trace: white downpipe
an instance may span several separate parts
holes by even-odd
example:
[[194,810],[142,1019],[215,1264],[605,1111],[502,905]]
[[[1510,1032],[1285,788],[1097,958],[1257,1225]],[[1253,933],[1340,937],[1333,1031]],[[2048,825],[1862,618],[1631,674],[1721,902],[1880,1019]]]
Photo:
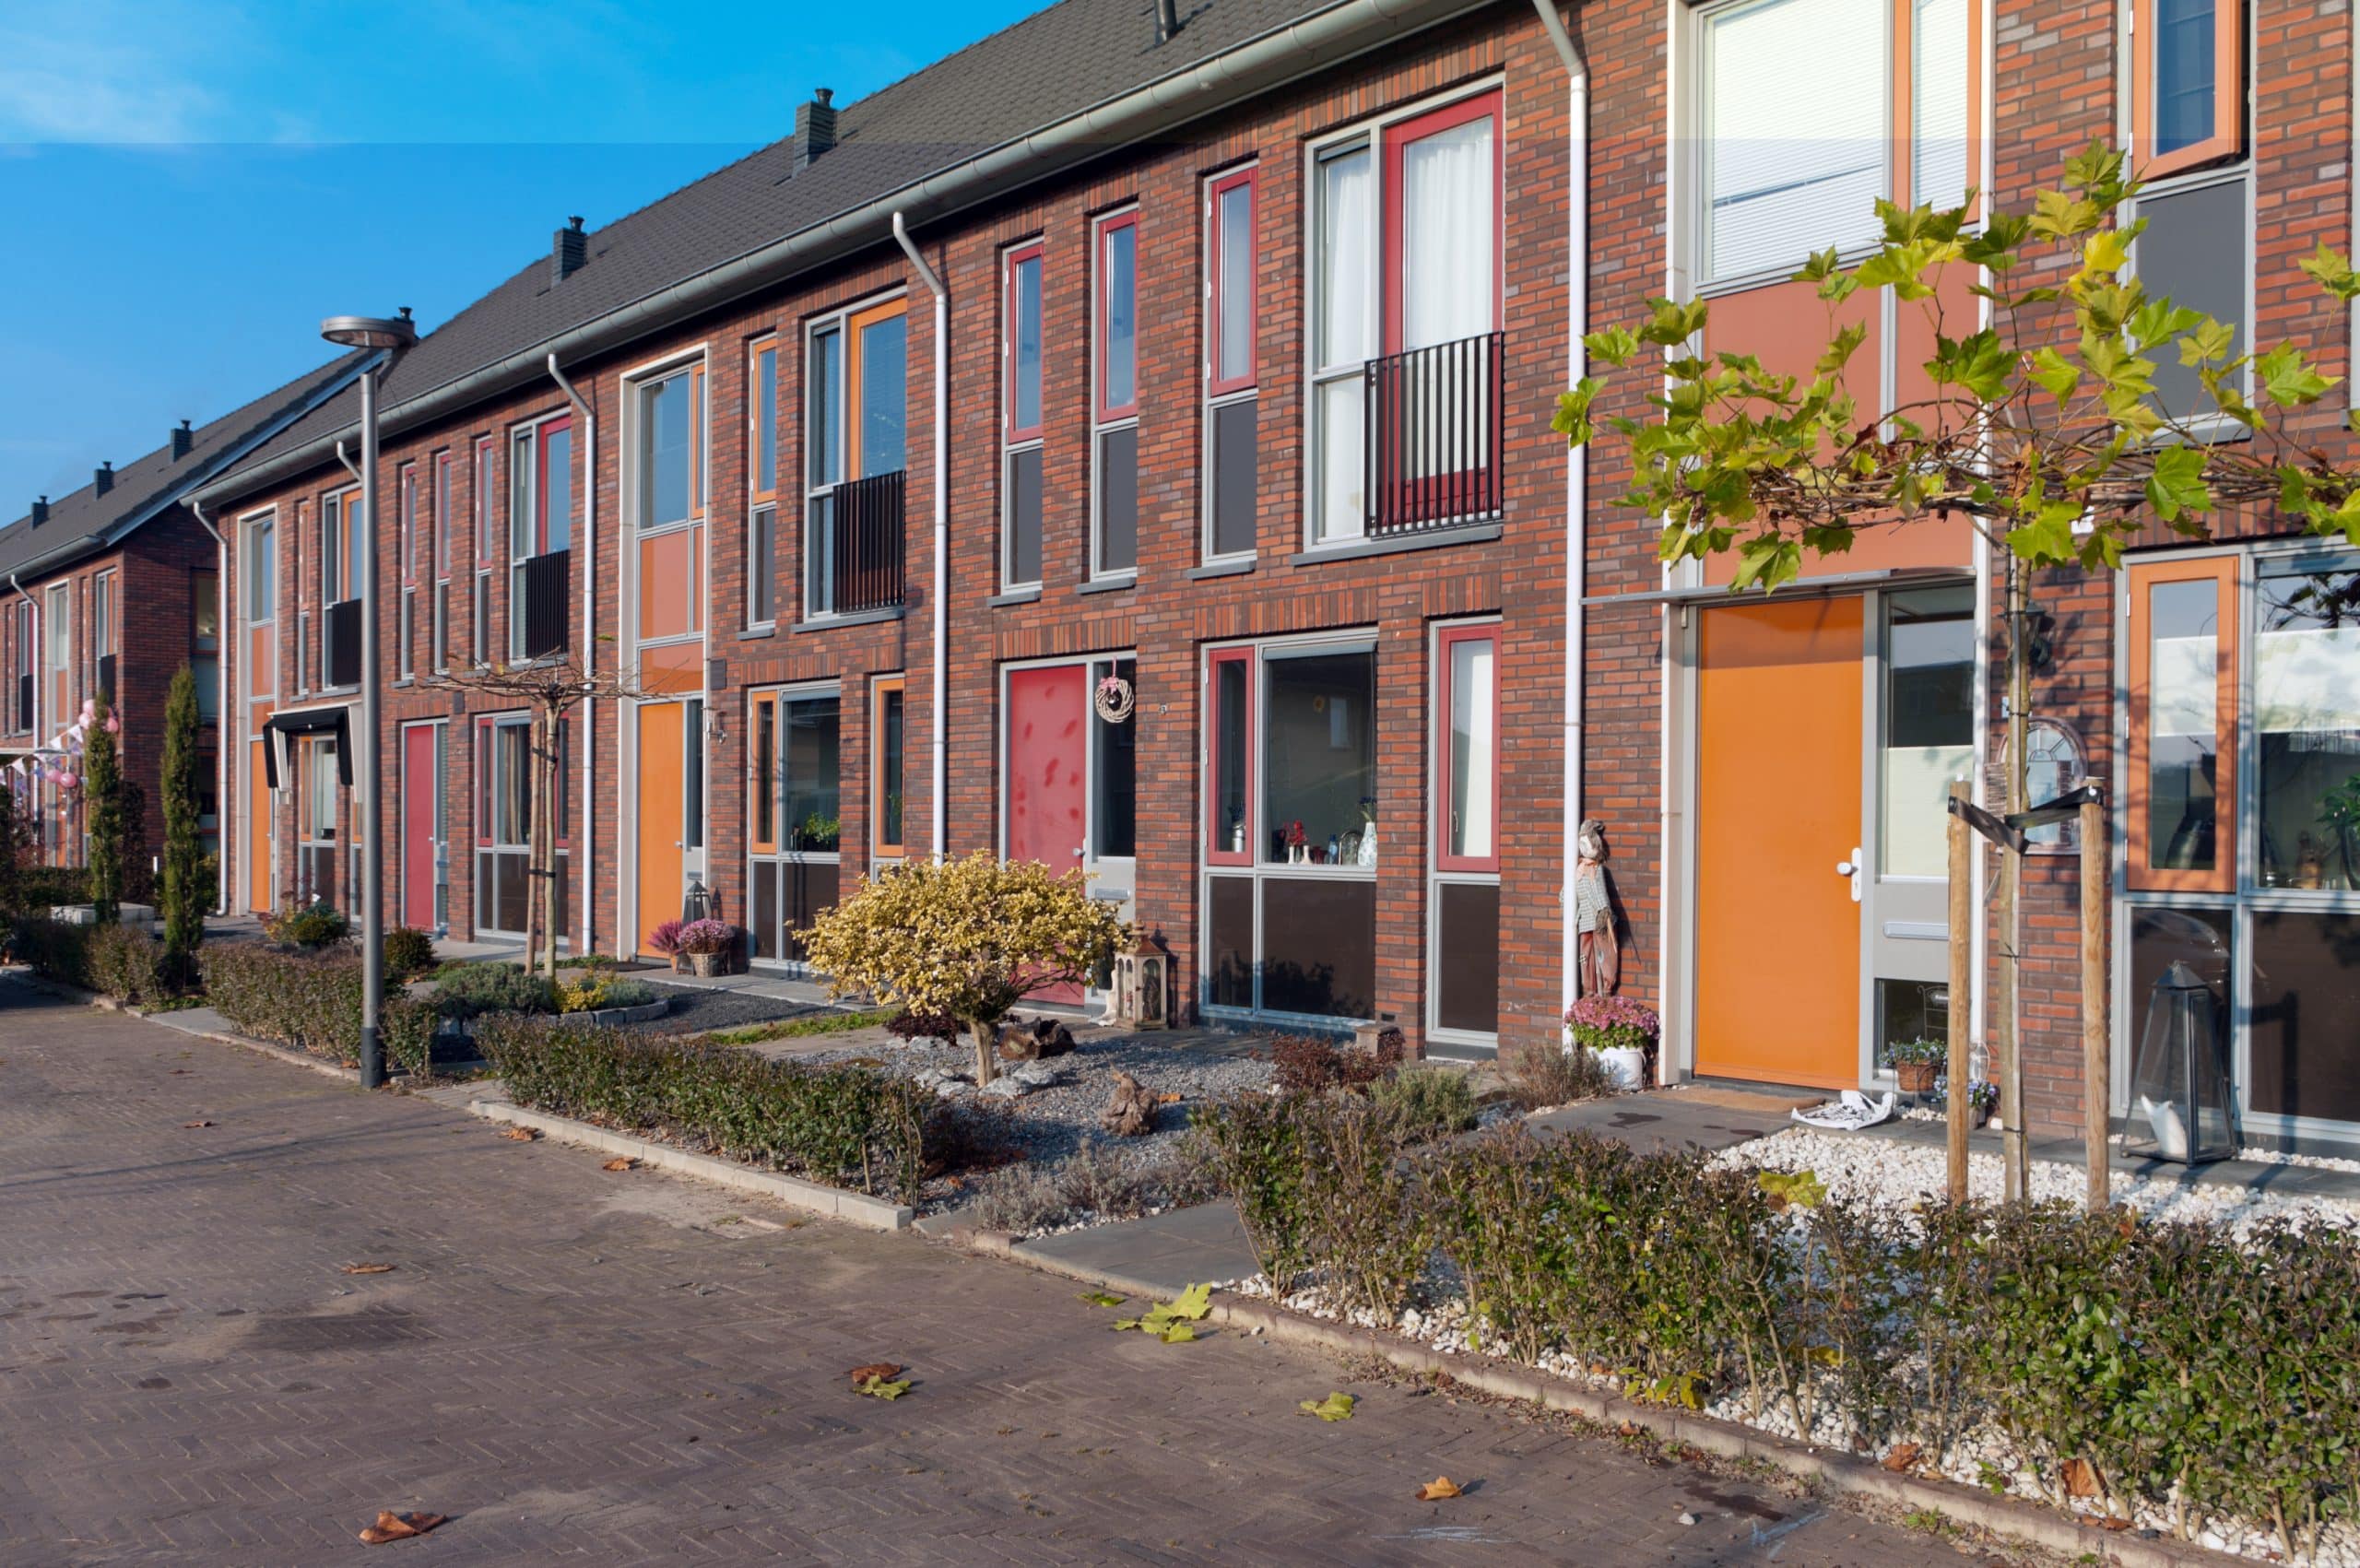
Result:
[[[1564,697],[1564,780],[1562,793],[1561,1008],[1570,1008],[1578,991],[1579,951],[1574,885],[1577,858],[1577,838],[1584,808],[1583,701],[1584,597],[1586,575],[1587,447],[1570,448],[1566,479],[1566,571]],[[1570,188],[1567,249],[1567,385],[1577,384],[1587,373],[1586,335],[1589,296],[1587,212],[1589,89],[1586,63],[1558,11],[1556,0],[1533,0],[1534,7],[1566,71],[1568,77]]]
[[45,633],[42,604],[22,587],[17,572],[11,572],[8,580],[11,588],[32,608],[33,627],[32,668],[35,675],[32,733],[37,744],[42,732],[45,670],[42,666]]
[[948,549],[947,509],[948,452],[947,413],[948,299],[944,285],[908,236],[902,210],[891,213],[891,233],[935,299],[935,323],[933,364],[934,399],[933,571],[932,584],[932,770],[930,843],[935,863],[942,863],[946,853],[947,732],[946,692]]
[[[190,511],[215,543],[217,551],[217,626],[225,627],[232,623],[221,586],[229,581],[226,538],[205,514],[201,504],[192,494],[187,501]],[[230,784],[230,760],[236,734],[230,731],[230,744],[217,745],[216,773],[217,824],[217,845],[227,844],[231,795]],[[217,849],[217,895],[214,914],[226,915],[229,909],[229,856]],[[226,657],[217,660],[217,728],[233,704],[229,701],[229,662]],[[235,639],[217,632],[217,639],[225,655]]]
[[[546,360],[547,370],[577,411],[583,420],[584,505],[583,594],[584,639],[583,654],[584,674],[596,677],[595,595],[596,533],[596,415],[560,367],[554,351]],[[582,759],[584,773],[581,794],[582,834],[585,864],[575,878],[583,890],[582,952],[596,951],[595,919],[596,878],[586,863],[595,859],[595,767],[597,704],[595,697],[584,699]]]

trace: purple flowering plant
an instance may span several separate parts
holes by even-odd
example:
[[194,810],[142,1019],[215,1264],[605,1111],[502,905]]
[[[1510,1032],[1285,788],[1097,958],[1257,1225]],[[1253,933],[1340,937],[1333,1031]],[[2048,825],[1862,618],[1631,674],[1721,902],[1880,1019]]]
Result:
[[1643,1003],[1619,995],[1580,996],[1567,1010],[1564,1018],[1576,1043],[1592,1051],[1623,1048],[1645,1049],[1658,1039],[1661,1023],[1656,1011]]
[[724,921],[704,918],[689,922],[681,927],[677,939],[678,951],[690,954],[715,954],[728,951],[734,947],[737,934],[734,926]]

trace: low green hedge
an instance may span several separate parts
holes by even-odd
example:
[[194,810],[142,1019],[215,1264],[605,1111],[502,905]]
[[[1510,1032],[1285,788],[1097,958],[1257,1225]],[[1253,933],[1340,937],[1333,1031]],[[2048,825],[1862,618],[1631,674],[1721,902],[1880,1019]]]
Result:
[[[301,954],[250,944],[209,944],[200,955],[207,1000],[240,1033],[291,1047],[349,1067],[359,1064],[363,968],[358,953]],[[385,996],[380,1018],[380,1037],[389,1062],[415,1073],[424,1073],[440,1017],[435,1008],[394,990]]]
[[916,1197],[926,1164],[924,1130],[934,1098],[904,1079],[853,1066],[817,1067],[571,1020],[493,1014],[476,1020],[474,1037],[518,1104],[626,1129],[672,1135],[740,1161],[905,1202]]
[[1615,1370],[1633,1397],[1699,1408],[1725,1397],[1873,1456],[1904,1440],[1947,1457],[1971,1432],[1996,1432],[2062,1504],[2071,1461],[2084,1461],[2120,1512],[2140,1501],[2168,1512],[2185,1535],[2228,1516],[2276,1532],[2285,1558],[2314,1556],[2322,1523],[2360,1515],[2360,1233],[2324,1227],[2163,1225],[2121,1209],[2092,1216],[2063,1206],[1881,1206],[1836,1198],[1809,1176],[1717,1168],[1694,1153],[1645,1153],[1584,1135],[1537,1139],[1520,1127],[1417,1149],[1358,1096],[1248,1096],[1200,1108],[1193,1124],[1268,1274],[1282,1289],[1316,1283],[1335,1304],[1394,1321],[1437,1258],[1457,1277],[1478,1348]]
[[162,948],[148,933],[135,926],[67,924],[40,916],[19,920],[14,930],[18,956],[39,975],[136,1005],[158,1002],[171,995]]

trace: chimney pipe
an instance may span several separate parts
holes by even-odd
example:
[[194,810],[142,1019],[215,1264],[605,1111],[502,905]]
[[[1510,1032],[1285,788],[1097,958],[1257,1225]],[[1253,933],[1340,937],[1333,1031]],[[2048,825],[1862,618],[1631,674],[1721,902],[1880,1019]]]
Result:
[[95,494],[101,496],[111,492],[115,476],[111,461],[107,461],[95,470],[93,482]]
[[31,507],[30,521],[32,526],[37,528],[44,525],[49,519],[49,499],[44,495],[38,498]]
[[1180,24],[1176,9],[1176,0],[1156,0],[1156,42],[1159,46],[1170,41],[1179,30]]
[[799,172],[815,159],[832,148],[836,141],[837,112],[832,103],[832,90],[821,88],[815,90],[812,100],[796,108],[793,138],[793,171]]
[[584,217],[571,216],[567,226],[553,232],[551,284],[560,283],[587,263],[587,245]]
[[171,431],[170,438],[171,458],[175,461],[188,454],[193,449],[193,432],[190,420],[185,419]]

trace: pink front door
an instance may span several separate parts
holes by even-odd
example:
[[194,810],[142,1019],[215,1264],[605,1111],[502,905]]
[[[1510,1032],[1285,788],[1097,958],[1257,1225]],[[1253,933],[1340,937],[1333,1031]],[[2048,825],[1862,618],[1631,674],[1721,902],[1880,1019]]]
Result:
[[422,724],[406,727],[402,732],[401,856],[400,919],[404,925],[431,933],[437,928],[436,878],[438,806],[442,796],[438,726]]
[[[1005,771],[1007,860],[1037,860],[1059,874],[1083,864],[1086,843],[1087,725],[1090,719],[1086,665],[1014,670],[1008,677]],[[1052,985],[1031,994],[1039,1001],[1073,1004],[1083,999],[1079,986]]]

